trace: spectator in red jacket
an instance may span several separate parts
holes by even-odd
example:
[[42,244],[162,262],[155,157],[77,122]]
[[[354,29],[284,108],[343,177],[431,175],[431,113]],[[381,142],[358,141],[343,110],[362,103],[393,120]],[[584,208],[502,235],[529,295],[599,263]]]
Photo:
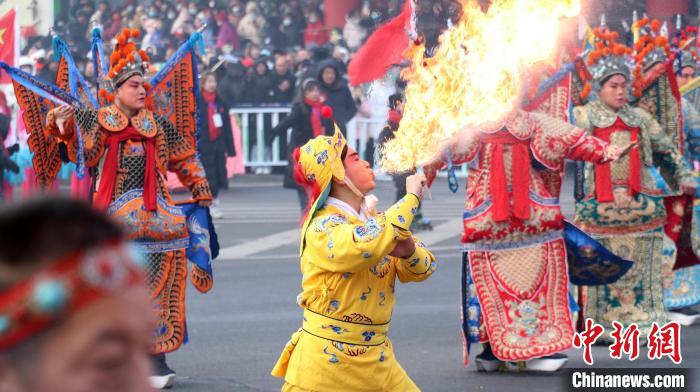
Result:
[[314,10],[310,12],[307,18],[307,26],[304,35],[304,43],[305,47],[322,46],[329,42],[329,35],[327,30],[317,11]]

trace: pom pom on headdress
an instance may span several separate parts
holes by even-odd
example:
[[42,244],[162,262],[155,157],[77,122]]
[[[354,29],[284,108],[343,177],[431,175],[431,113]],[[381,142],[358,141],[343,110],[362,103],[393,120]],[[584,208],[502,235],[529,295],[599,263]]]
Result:
[[138,50],[135,43],[128,40],[139,37],[140,33],[137,29],[124,29],[116,36],[116,43],[113,52],[109,57],[110,63],[110,69],[107,75],[107,84],[108,92],[113,91],[116,86],[122,83],[129,78],[135,75],[145,76],[144,75],[148,69],[150,58],[144,50]]
[[644,86],[644,73],[649,70],[655,65],[666,62],[672,55],[668,38],[660,34],[661,23],[657,20],[648,21],[648,19],[644,19],[636,23],[640,29],[640,36],[634,46],[636,66],[633,73],[633,92],[636,97],[641,97]]
[[682,69],[688,67],[697,68],[698,59],[699,61],[697,50],[698,28],[694,26],[687,26],[685,29],[681,30],[679,38],[674,39],[674,45],[676,53],[676,58],[674,62],[674,68],[677,73],[680,73]]

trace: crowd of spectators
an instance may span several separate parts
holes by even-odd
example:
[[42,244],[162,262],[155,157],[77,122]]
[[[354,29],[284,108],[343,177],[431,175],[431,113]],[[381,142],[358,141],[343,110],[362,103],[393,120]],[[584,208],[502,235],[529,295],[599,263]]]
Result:
[[[156,65],[165,61],[192,32],[205,25],[202,35],[207,53],[200,59],[202,70],[214,70],[219,81],[219,93],[230,107],[239,106],[286,105],[291,102],[301,81],[309,77],[320,78],[319,65],[331,61],[338,74],[338,82],[345,78],[346,67],[352,55],[376,27],[400,11],[403,4],[403,0],[365,0],[347,15],[343,28],[327,29],[323,19],[323,0],[151,0],[144,1],[128,0],[119,2],[84,0],[76,0],[59,14],[54,29],[71,47],[77,63],[88,77],[94,72],[88,58],[91,34],[91,20],[98,21],[103,27],[103,35],[106,43],[124,27],[135,28],[141,30],[140,47],[148,51]],[[428,42],[435,42],[438,34],[456,14],[455,2],[451,0],[418,2],[420,27]],[[52,63],[50,37],[30,37],[22,52],[24,63],[45,79],[52,80],[56,65]]]

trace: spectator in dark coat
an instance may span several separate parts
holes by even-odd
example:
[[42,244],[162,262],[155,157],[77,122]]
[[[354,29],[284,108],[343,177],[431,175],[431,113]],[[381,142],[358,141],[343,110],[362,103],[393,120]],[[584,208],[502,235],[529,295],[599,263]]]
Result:
[[268,17],[267,24],[265,31],[265,37],[264,41],[266,45],[279,49],[285,49],[289,47],[291,42],[290,38],[282,30],[282,19],[278,16],[272,16]]
[[247,102],[257,106],[272,102],[274,95],[274,91],[272,81],[269,74],[270,73],[265,59],[261,59],[254,64],[252,74],[248,76],[247,80],[245,97]]
[[231,107],[241,104],[245,101],[244,94],[245,96],[246,84],[245,76],[246,68],[239,62],[227,62],[220,69],[222,74],[220,79],[221,81],[218,85],[218,91],[219,95],[225,102],[226,106]]
[[302,32],[304,28],[303,23],[303,16],[298,18],[292,13],[288,13],[283,16],[281,27],[280,26],[280,30],[287,38],[287,45],[290,46],[303,45],[303,34]]
[[[265,59],[263,57],[253,65],[252,70],[247,69],[246,86],[243,96],[243,102],[254,107],[259,107],[268,105],[272,102],[274,95],[274,91],[272,81],[269,75],[269,70]],[[258,129],[258,122],[254,113],[248,113],[248,139],[251,156],[257,156],[259,149],[257,133]],[[272,147],[266,143],[263,147],[265,160],[270,160],[272,157]],[[271,116],[263,116],[263,130],[271,128]],[[254,170],[258,174],[269,174],[272,169],[268,167],[258,167]],[[261,144],[265,140],[260,140]]]
[[296,183],[293,176],[294,162],[291,156],[294,150],[316,136],[332,134],[333,124],[330,119],[324,119],[321,115],[322,106],[320,85],[315,79],[311,78],[303,82],[292,106],[290,114],[268,133],[267,144],[271,144],[275,137],[279,136],[290,128],[292,129],[290,139],[287,148],[288,163],[283,184],[284,188],[297,189],[302,212],[308,203],[306,193]]
[[294,97],[294,87],[296,82],[296,78],[291,71],[289,62],[285,56],[279,56],[275,62],[275,68],[271,76],[273,83],[274,95],[272,100],[276,103],[280,103],[287,104],[291,103]]
[[199,146],[200,158],[206,174],[214,199],[211,210],[212,218],[217,219],[224,217],[218,207],[218,200],[219,190],[228,189],[228,179],[226,167],[226,156],[235,156],[231,124],[228,109],[221,98],[217,94],[217,80],[215,74],[210,71],[202,75],[202,89],[199,101],[199,112],[201,120],[201,130]]
[[355,115],[357,111],[356,105],[346,80],[342,76],[339,65],[336,60],[330,59],[320,63],[319,68],[318,79],[321,85],[322,92],[325,97],[325,104],[329,106],[333,109],[334,117],[335,121],[345,134],[347,124]]

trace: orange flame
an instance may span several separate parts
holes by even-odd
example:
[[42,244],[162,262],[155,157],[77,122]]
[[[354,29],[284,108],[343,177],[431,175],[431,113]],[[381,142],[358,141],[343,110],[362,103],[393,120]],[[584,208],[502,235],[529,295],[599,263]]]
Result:
[[518,108],[523,80],[523,72],[536,63],[553,59],[556,49],[560,19],[577,15],[580,7],[579,0],[494,0],[487,13],[483,13],[477,1],[461,0],[463,12],[459,22],[440,36],[440,44],[432,58],[425,58],[425,46],[415,44],[404,55],[412,63],[401,75],[408,81],[404,114],[395,138],[386,144],[381,164],[383,169],[390,172],[405,171],[433,160],[439,152],[442,143],[461,132],[486,126],[497,121]]

